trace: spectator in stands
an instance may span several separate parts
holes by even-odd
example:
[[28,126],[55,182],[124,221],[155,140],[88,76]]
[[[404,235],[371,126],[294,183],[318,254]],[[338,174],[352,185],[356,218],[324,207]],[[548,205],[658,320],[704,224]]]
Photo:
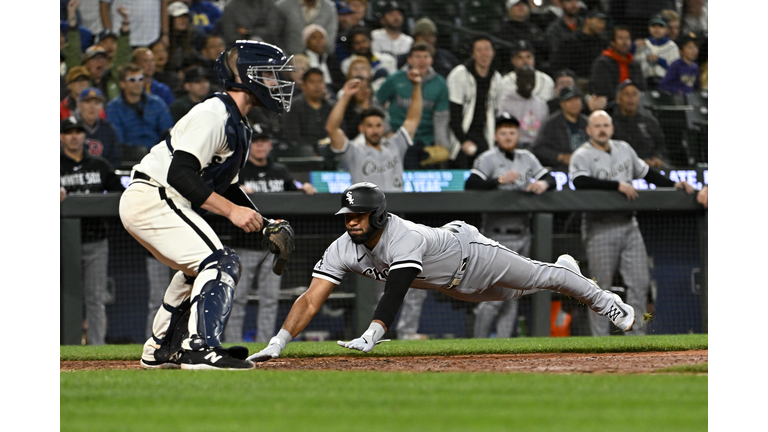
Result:
[[447,83],[449,94],[450,108],[451,146],[452,166],[458,169],[467,169],[471,168],[475,158],[490,148],[493,139],[495,115],[501,92],[501,75],[493,66],[495,51],[489,36],[476,36],[471,45],[471,58],[463,64],[455,67],[448,76]]
[[[582,236],[589,263],[589,272],[599,287],[611,287],[615,273],[619,271],[626,286],[626,302],[635,309],[635,324],[629,335],[643,335],[642,321],[649,297],[649,278],[648,255],[635,215],[631,212],[594,212],[585,214],[582,223]],[[574,187],[578,190],[594,189],[616,191],[626,196],[627,200],[635,200],[639,194],[632,184],[633,179],[643,179],[660,187],[674,187],[685,190],[689,195],[695,191],[687,182],[674,182],[647,165],[626,142],[612,139],[614,129],[610,116],[604,111],[595,111],[589,117],[587,129],[589,141],[577,149],[571,157],[569,172]],[[609,336],[609,321],[590,312],[590,327],[593,336]]]
[[[250,40],[255,39],[270,43],[277,43],[277,31],[273,0],[229,0],[223,8],[222,14],[217,25],[221,30],[221,35],[224,45],[228,46],[241,39]],[[294,30],[300,33],[303,27]],[[287,55],[295,53],[286,50]],[[215,54],[217,58],[221,51]]]
[[[85,314],[85,322],[87,326],[86,342],[90,345],[105,345],[107,329],[107,318],[105,305],[108,276],[108,266],[109,246],[107,236],[108,226],[104,218],[82,218],[81,232],[83,287]],[[61,197],[62,202],[68,196],[75,194],[114,192],[120,192],[124,190],[113,167],[103,158],[90,155],[85,148],[85,128],[77,119],[71,117],[61,121],[60,128],[61,153],[60,158],[60,186],[63,190]]]
[[174,102],[175,98],[172,90],[166,85],[154,79],[155,68],[154,55],[151,49],[147,47],[141,47],[135,49],[132,54],[132,62],[142,68],[143,74],[144,89],[147,94],[155,95],[159,97],[169,106]]
[[708,32],[708,7],[705,0],[684,0],[683,5],[683,10],[681,26],[681,33],[695,33],[703,37],[706,37]]
[[573,151],[587,141],[588,137],[586,131],[588,120],[582,109],[583,103],[582,94],[578,86],[572,85],[560,89],[559,96],[560,109],[550,115],[542,124],[532,150],[534,154],[543,165],[550,167],[553,171],[568,172],[568,166]]
[[667,37],[674,41],[676,41],[679,36],[681,27],[681,23],[679,14],[673,10],[666,9],[661,11],[659,15],[663,18],[668,25],[668,32]]
[[199,50],[204,46],[206,34],[205,31],[193,25],[191,20],[190,9],[183,1],[174,1],[167,8],[170,21],[169,45],[168,46],[169,57],[168,62],[171,70],[180,71],[188,61],[187,59],[195,57],[199,55]]
[[159,39],[169,45],[169,22],[167,12],[167,2],[154,0],[133,0],[129,2],[124,0],[101,0],[101,16],[103,27],[117,33],[124,26],[128,25],[128,17],[120,11],[121,7],[130,6],[131,17],[130,22],[131,27],[130,44],[133,49],[147,46]]
[[550,76],[540,70],[536,70],[536,51],[529,41],[523,40],[519,40],[511,50],[511,54],[510,61],[514,69],[503,76],[501,85],[505,92],[514,93],[517,87],[517,79],[516,70],[525,66],[534,68],[535,72],[535,81],[533,93],[542,99],[546,101],[550,99],[554,96],[554,82]]
[[[354,55],[366,57],[370,61],[373,82],[385,77],[397,71],[397,59],[391,55],[386,53],[374,52],[372,48],[371,32],[367,27],[359,26],[350,29],[348,42],[350,45],[350,50]],[[351,59],[348,58],[341,62],[340,67],[343,74],[347,76]]]
[[683,33],[679,39],[677,44],[679,48],[680,58],[671,64],[666,74],[658,84],[658,89],[669,93],[678,94],[689,94],[700,88],[700,81],[699,68],[696,62],[699,54],[699,39],[695,33]]
[[155,70],[153,78],[159,82],[168,86],[174,96],[174,99],[184,95],[184,91],[182,81],[179,76],[179,70],[173,69],[169,63],[169,58],[168,47],[162,41],[158,41],[149,46],[152,52],[155,65]]
[[326,122],[333,106],[326,97],[327,93],[322,70],[310,67],[303,75],[301,84],[302,92],[293,99],[290,111],[282,115],[282,141],[287,142],[290,146],[307,149],[317,155],[328,156],[327,149],[327,135],[325,131]]
[[[359,75],[350,74],[349,79],[360,79],[361,83],[360,88],[350,100],[345,111],[342,126],[343,131],[350,140],[358,142],[363,139],[358,127],[362,120],[362,114],[367,111],[373,108],[385,112],[384,108],[377,101],[374,96],[374,92],[369,78]],[[388,120],[384,118],[385,135],[389,135],[392,131]],[[343,98],[343,91],[339,91],[339,99]]]
[[622,25],[617,25],[612,30],[610,45],[600,56],[595,59],[592,65],[589,84],[590,92],[607,98],[610,105],[615,99],[615,90],[618,84],[628,79],[632,80],[642,92],[647,88],[640,64],[633,62],[633,56],[630,51],[632,44],[631,34],[628,28]]
[[398,130],[404,121],[411,102],[412,82],[408,77],[410,69],[416,69],[421,79],[423,106],[424,111],[414,138],[414,144],[407,152],[404,165],[406,169],[418,169],[443,163],[449,159],[448,147],[450,140],[448,136],[450,115],[449,110],[448,88],[445,79],[436,73],[432,67],[433,47],[425,42],[419,42],[412,45],[407,65],[393,74],[389,75],[376,94],[376,99],[388,109],[392,130]]
[[337,37],[335,43],[335,50],[334,52],[339,63],[341,62],[352,54],[348,42],[349,30],[356,26],[359,21],[358,16],[355,14],[346,1],[340,0],[342,1],[335,1],[339,24]]
[[355,26],[365,26],[366,24],[365,18],[366,19],[368,4],[367,0],[348,0],[349,7],[352,11],[352,15],[351,20]]
[[105,118],[104,109],[105,99],[101,91],[93,87],[90,87],[83,90],[79,95],[75,116],[82,126],[86,134],[85,144],[89,154],[95,156],[99,156],[105,159],[114,167],[120,167],[121,162],[120,143],[116,130],[110,121]]
[[551,64],[559,56],[558,51],[563,40],[573,37],[580,31],[583,25],[583,18],[580,16],[581,4],[580,0],[559,0],[562,12],[562,16],[547,26],[545,32],[546,39],[549,43],[549,57]]
[[213,32],[218,23],[218,21],[222,15],[222,10],[208,0],[185,0],[185,2],[189,7],[192,19],[193,25],[201,29],[207,34],[215,33]]
[[611,14],[612,23],[627,26],[631,34],[636,35],[644,34],[646,30],[648,21],[650,19],[664,9],[671,9],[677,7],[678,0],[646,0],[642,1],[630,0],[611,0],[609,8],[606,12]]
[[[168,131],[174,123],[167,105],[160,97],[146,92],[142,68],[133,63],[129,63],[120,69],[119,74],[121,94],[107,104],[106,109],[107,117],[114,125],[121,143],[133,147],[143,147],[145,151],[157,144],[166,136]],[[125,148],[123,154],[125,160]]]
[[296,67],[296,71],[288,73],[292,81],[296,83],[293,90],[294,100],[298,95],[302,93],[303,77],[306,72],[310,69],[310,61],[306,54],[300,53],[294,55],[294,63]]
[[649,37],[642,39],[635,40],[635,50],[634,61],[640,64],[649,89],[655,89],[660,81],[664,76],[669,66],[681,56],[676,43],[667,36],[668,32],[668,23],[662,18],[659,16],[650,19],[648,29]]
[[78,98],[81,92],[92,85],[90,73],[88,71],[84,66],[75,66],[68,71],[66,77],[66,84],[68,91],[67,95],[60,103],[60,120],[70,117],[76,107]]
[[214,34],[210,34],[205,39],[203,47],[200,51],[200,56],[195,59],[190,61],[186,67],[196,65],[202,67],[208,75],[212,92],[223,91],[223,87],[219,84],[216,72],[214,66],[218,57],[226,48],[224,40],[221,36]]
[[[523,191],[538,194],[555,189],[556,181],[530,151],[516,149],[520,134],[518,120],[505,112],[495,120],[495,129],[494,138],[496,145],[481,154],[475,161],[470,174],[465,183],[465,190],[492,190]],[[502,245],[519,254],[529,256],[532,236],[530,228],[532,214],[514,214],[502,213],[482,213],[481,233],[497,241]],[[482,302],[475,308],[474,338],[486,338],[490,336],[493,322],[496,319],[496,338],[511,338],[517,318],[518,297],[506,300]]]
[[[528,41],[540,57],[540,61],[544,63],[548,62],[548,52],[549,48],[544,31],[530,21],[530,8],[528,0],[507,0],[506,3],[508,14],[498,35],[500,39],[513,43],[523,40]],[[514,54],[509,50],[505,49],[502,53],[502,58],[511,58]]]
[[499,105],[497,109],[497,114],[508,113],[519,120],[520,137],[519,144],[520,149],[529,149],[534,142],[542,122],[548,117],[549,113],[546,101],[532,92],[535,82],[535,71],[532,66],[524,65],[516,70],[516,86],[515,91],[509,91],[508,87],[505,87],[502,79],[502,93]]
[[[94,39],[94,44],[103,47],[107,55],[108,64],[113,64],[118,45],[118,35],[109,30],[104,30],[98,33]],[[123,36],[126,39],[123,45],[125,50],[129,52],[129,48],[128,33]]]
[[169,107],[174,123],[178,121],[182,117],[188,113],[191,108],[205,98],[210,92],[210,83],[206,73],[200,66],[194,66],[184,71],[184,83],[183,87],[186,93],[183,97],[176,99]]
[[576,74],[578,80],[582,80],[586,82],[590,75],[593,62],[610,43],[604,35],[607,17],[604,13],[592,9],[587,13],[581,30],[569,37],[562,40],[555,56],[551,57],[551,66],[552,70],[572,69]]
[[316,24],[310,24],[302,30],[302,38],[305,48],[303,52],[309,59],[310,67],[317,68],[323,72],[323,78],[329,94],[331,98],[335,98],[336,93],[343,86],[345,79],[336,56],[335,51],[329,54],[325,50],[327,43],[327,33],[324,28]]
[[[304,46],[302,39],[302,32],[305,27],[311,24],[317,24],[324,28],[327,34],[325,51],[329,54],[335,52],[335,43],[338,32],[338,18],[335,4],[330,0],[276,0],[275,5],[277,14],[270,13],[270,19],[274,19],[274,26],[277,44],[288,55],[303,52]],[[267,8],[262,10],[273,10],[272,6]]]
[[[261,343],[268,342],[274,333],[278,312],[278,300],[281,284],[281,277],[272,271],[272,262],[269,249],[263,246],[263,237],[261,233],[247,233],[227,223],[227,230],[231,235],[230,246],[236,249],[242,267],[240,280],[234,294],[231,311],[224,333],[224,340],[230,343],[243,341],[243,332],[249,293],[255,280],[258,288],[259,302],[257,316],[257,332],[255,341]],[[253,129],[252,142],[248,160],[238,175],[239,186],[248,194],[303,191],[306,195],[312,195],[317,191],[310,182],[302,183],[297,180],[285,165],[274,161],[270,155],[273,145],[273,138],[267,124],[254,124]]]
[[[555,76],[555,96],[547,102],[550,115],[561,109],[560,102],[560,93],[563,88],[577,86],[577,79],[575,73],[569,69],[565,69],[558,72]],[[605,109],[608,100],[602,96],[592,95],[588,98],[581,96],[582,104],[582,114],[589,115],[592,111]]]
[[[435,54],[433,60],[433,67],[438,74],[446,78],[452,69],[461,63],[456,56],[447,49],[441,48],[436,45],[437,39],[437,28],[434,22],[428,18],[424,17],[416,21],[413,32],[414,42],[424,41],[428,43],[433,47]],[[398,65],[401,66],[407,62],[407,54],[398,57]]]
[[403,28],[405,11],[396,1],[387,1],[381,10],[379,20],[381,28],[372,31],[371,34],[372,43],[371,47],[373,52],[388,54],[397,59],[401,55],[408,55],[415,39],[403,32]]
[[640,102],[640,91],[630,79],[619,85],[617,89],[616,104],[612,112],[613,125],[615,130],[613,138],[619,140],[628,142],[638,155],[642,159],[651,167],[657,169],[662,169],[667,167],[665,138],[658,120],[654,117],[639,110]]

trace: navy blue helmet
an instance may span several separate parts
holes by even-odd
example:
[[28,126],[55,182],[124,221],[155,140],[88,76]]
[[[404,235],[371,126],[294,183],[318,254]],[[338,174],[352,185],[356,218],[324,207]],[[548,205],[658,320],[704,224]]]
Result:
[[[281,49],[276,46],[258,41],[239,40],[220,54],[216,62],[215,69],[220,83],[226,88],[237,88],[251,91],[261,102],[266,109],[279,113],[290,110],[294,84],[287,73],[296,71],[293,55],[288,59]],[[236,82],[236,77],[240,77],[240,82]]]

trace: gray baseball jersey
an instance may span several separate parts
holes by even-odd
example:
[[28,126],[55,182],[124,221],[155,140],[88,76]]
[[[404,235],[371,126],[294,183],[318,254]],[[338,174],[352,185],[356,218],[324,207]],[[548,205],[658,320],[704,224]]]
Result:
[[379,150],[364,143],[357,143],[347,139],[342,149],[338,150],[331,148],[334,152],[340,155],[340,160],[351,176],[351,183],[370,182],[379,186],[384,192],[397,191],[403,191],[403,165],[405,153],[413,143],[407,131],[402,127],[388,139],[383,139]]
[[[484,236],[473,226],[460,221],[454,221],[441,228],[434,228],[411,222],[391,214],[379,241],[372,250],[363,245],[354,244],[346,232],[332,243],[314,267],[312,276],[339,285],[346,273],[353,272],[380,281],[386,281],[390,271],[400,268],[413,267],[420,271],[410,287],[422,289],[435,289],[460,300],[476,302],[496,300],[504,300],[547,289],[564,293],[582,301],[599,313],[606,311],[613,301],[610,294],[598,289],[591,281],[577,273],[560,265],[541,262],[520,255]],[[452,287],[451,283],[461,273],[461,281]]]
[[571,179],[584,175],[593,177],[603,180],[619,181],[630,184],[635,179],[643,178],[648,173],[649,167],[646,162],[639,158],[633,148],[626,141],[610,140],[608,152],[596,148],[587,141],[575,150],[571,157],[569,168]]
[[[503,190],[524,190],[533,181],[537,181],[547,174],[548,170],[544,168],[535,156],[528,150],[514,149],[512,159],[506,156],[505,152],[496,146],[484,152],[475,160],[471,173],[477,175],[484,180],[492,179],[511,171],[517,172],[519,176],[515,182],[507,183],[497,187]],[[503,234],[513,231],[521,231],[527,228],[530,217],[526,214],[502,213],[484,213],[483,218],[483,232],[492,236],[496,233]]]

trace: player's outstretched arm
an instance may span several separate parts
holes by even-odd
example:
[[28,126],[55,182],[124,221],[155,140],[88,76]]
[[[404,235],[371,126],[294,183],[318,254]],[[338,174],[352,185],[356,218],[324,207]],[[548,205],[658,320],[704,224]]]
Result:
[[406,130],[411,138],[413,140],[421,120],[423,109],[423,102],[421,85],[422,79],[418,71],[414,69],[410,69],[408,75],[409,80],[411,80],[413,86],[411,98],[411,104],[406,114],[406,117],[402,125]]
[[276,336],[271,339],[267,347],[259,352],[249,357],[248,360],[255,361],[263,361],[278,357],[288,342],[302,332],[312,319],[319,311],[335,287],[335,284],[326,280],[318,278],[313,278],[307,291],[302,294],[294,303],[281,329]]
[[346,82],[343,88],[343,93],[334,106],[330,114],[326,123],[326,131],[331,141],[331,146],[337,150],[342,150],[347,138],[341,126],[347,106],[352,97],[358,92],[361,87],[361,80],[357,78],[352,78]]

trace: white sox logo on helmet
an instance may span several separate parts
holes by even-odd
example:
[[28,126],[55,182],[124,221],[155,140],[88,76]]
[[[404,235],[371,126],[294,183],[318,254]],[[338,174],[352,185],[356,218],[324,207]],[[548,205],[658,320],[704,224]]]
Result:
[[350,205],[354,205],[354,200],[352,196],[352,192],[350,191],[346,193],[346,198],[348,202]]

